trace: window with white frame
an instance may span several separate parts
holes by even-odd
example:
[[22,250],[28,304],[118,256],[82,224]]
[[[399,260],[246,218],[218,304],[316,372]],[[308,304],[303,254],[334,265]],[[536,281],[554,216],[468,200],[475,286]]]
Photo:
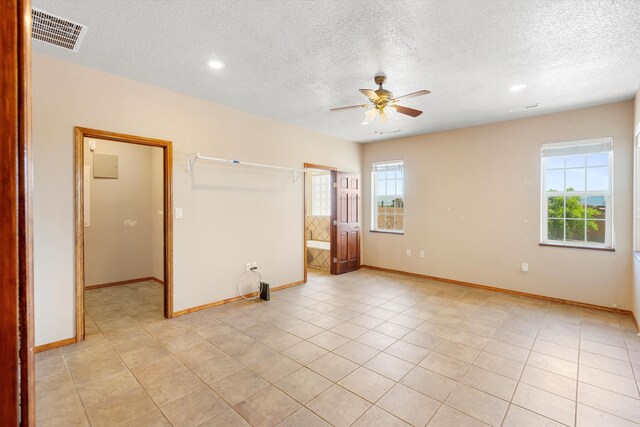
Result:
[[404,180],[403,161],[390,161],[386,162],[373,162],[372,167],[372,212],[371,227],[372,231],[402,232],[404,228]]
[[613,138],[594,139],[561,143],[542,144],[542,182],[541,243],[575,246],[614,248],[613,229],[613,188]]
[[311,193],[312,191],[311,210],[313,216],[331,216],[331,193],[330,189],[331,183],[331,177],[330,173],[314,173],[312,176],[312,186]]

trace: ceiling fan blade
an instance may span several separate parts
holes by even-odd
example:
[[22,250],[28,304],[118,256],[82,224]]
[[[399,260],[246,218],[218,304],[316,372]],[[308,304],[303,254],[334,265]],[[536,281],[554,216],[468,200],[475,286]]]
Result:
[[415,92],[397,97],[393,100],[394,102],[400,99],[405,98],[405,99],[408,98],[416,97],[426,95],[431,93],[430,91],[426,90],[422,90]]
[[369,110],[365,112],[365,116],[362,121],[361,124],[368,124],[374,121],[376,117],[377,117],[379,113],[378,109],[374,107]]
[[370,106],[371,105],[361,104],[363,105],[358,105],[342,107],[334,108],[330,109],[330,111],[338,111],[352,109],[357,109],[366,108]]
[[370,100],[375,101],[379,100],[380,99],[379,97],[374,90],[370,89],[360,89],[361,94],[362,93],[370,99]]
[[398,113],[404,114],[412,117],[416,117],[422,114],[423,113],[422,111],[398,105],[395,105],[395,108]]

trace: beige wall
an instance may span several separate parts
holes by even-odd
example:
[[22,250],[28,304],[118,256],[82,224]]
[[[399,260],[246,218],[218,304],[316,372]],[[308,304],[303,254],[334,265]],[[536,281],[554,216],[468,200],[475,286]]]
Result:
[[164,233],[163,229],[164,221],[163,210],[164,206],[163,167],[163,150],[158,148],[154,148],[151,154],[151,204],[152,208],[151,217],[152,266],[150,275],[160,280],[164,280]]
[[[629,101],[614,104],[538,117],[368,144],[364,146],[363,170],[369,170],[371,162],[400,159],[405,160],[405,235],[364,232],[364,264],[475,283],[605,306],[616,304],[624,309],[631,309],[632,207],[632,138],[633,104]],[[549,142],[578,140],[605,136],[614,137],[614,197],[616,252],[539,246],[540,224],[540,145]],[[364,229],[370,229],[370,174],[364,174]],[[529,273],[520,272],[522,262],[529,263]],[[406,257],[405,249],[412,249],[413,256]],[[420,249],[426,252],[425,259],[418,256]]]
[[[37,345],[75,336],[73,176],[73,126],[81,126],[173,141],[174,155],[173,182],[175,207],[184,208],[184,219],[174,219],[174,307],[176,311],[237,296],[236,281],[244,271],[244,262],[257,261],[265,281],[275,286],[302,280],[304,263],[303,240],[304,216],[303,179],[293,182],[291,175],[279,171],[199,162],[193,175],[187,175],[185,168],[186,154],[198,151],[213,156],[302,168],[304,162],[333,165],[346,172],[360,173],[362,149],[360,145],[325,136],[300,128],[38,54],[33,54],[33,109],[35,328]],[[224,75],[212,75],[211,90],[224,82]]]
[[[85,165],[91,166],[90,187],[91,225],[85,228],[85,285],[88,286],[152,276],[152,151],[158,151],[162,155],[162,149],[139,145],[100,140],[95,140],[96,148],[93,153],[89,150],[89,141],[85,139]],[[118,179],[93,178],[93,154],[104,154],[118,156]],[[158,178],[161,184],[162,175]]]

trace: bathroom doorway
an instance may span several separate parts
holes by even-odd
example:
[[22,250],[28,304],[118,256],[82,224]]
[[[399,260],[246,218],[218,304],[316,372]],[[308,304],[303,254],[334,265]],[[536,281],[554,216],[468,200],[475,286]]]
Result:
[[304,262],[304,279],[306,283],[309,269],[336,275],[336,265],[333,261],[335,254],[336,194],[336,179],[337,169],[333,167],[305,163],[305,168],[309,170],[305,174]]

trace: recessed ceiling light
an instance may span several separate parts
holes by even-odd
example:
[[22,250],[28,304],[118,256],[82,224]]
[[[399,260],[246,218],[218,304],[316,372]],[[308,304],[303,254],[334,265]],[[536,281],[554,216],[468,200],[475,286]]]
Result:
[[225,68],[225,64],[221,61],[217,60],[210,60],[209,62],[208,60],[208,65],[213,69],[217,69],[217,70]]
[[528,86],[525,84],[518,84],[513,86],[508,89],[512,92],[517,92],[522,90],[526,88]]

